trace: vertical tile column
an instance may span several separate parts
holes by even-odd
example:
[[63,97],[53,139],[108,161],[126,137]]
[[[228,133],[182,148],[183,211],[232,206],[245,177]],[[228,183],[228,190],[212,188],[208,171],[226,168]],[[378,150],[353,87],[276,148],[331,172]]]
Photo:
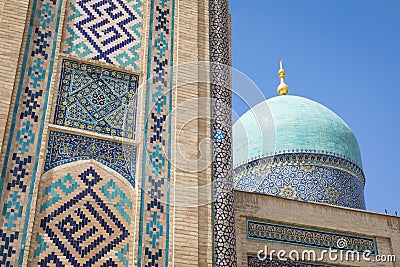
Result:
[[15,105],[12,115],[12,120],[0,182],[1,193],[0,214],[0,266],[21,266],[24,260],[24,254],[34,185],[36,178],[36,174],[46,111],[49,90],[52,74],[57,36],[62,4],[62,0],[33,0],[32,5],[32,10],[22,65],[22,71],[17,90]]
[[[0,40],[2,40],[0,43],[0,126],[0,149],[6,146],[6,141],[7,137],[6,132],[6,126],[8,119],[10,106],[12,102],[13,88],[16,82],[16,78],[20,75],[18,65],[21,54],[23,43],[23,36],[26,25],[27,14],[28,12],[29,0],[0,0]],[[2,153],[0,161],[3,157]]]
[[231,108],[232,104],[231,85],[231,72],[229,67],[231,62],[230,53],[230,38],[229,11],[228,0],[210,0],[210,45],[211,79],[212,112],[213,156],[214,200],[213,214],[214,222],[214,266],[236,266],[236,246],[234,224],[234,192],[232,170],[232,152],[231,147],[232,127]]
[[145,120],[143,142],[142,167],[141,180],[138,184],[140,189],[141,198],[140,205],[140,217],[138,255],[138,266],[153,267],[159,267],[168,266],[170,256],[169,252],[170,216],[170,189],[171,163],[169,159],[171,154],[171,128],[170,115],[172,108],[172,92],[174,32],[174,20],[175,0],[151,0],[150,25],[147,71]]

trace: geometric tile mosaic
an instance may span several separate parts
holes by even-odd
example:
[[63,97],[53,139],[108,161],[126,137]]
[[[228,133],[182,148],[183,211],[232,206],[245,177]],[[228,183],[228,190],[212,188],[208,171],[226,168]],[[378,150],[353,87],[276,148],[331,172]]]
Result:
[[[24,15],[19,19],[29,21],[24,40],[25,45],[21,50],[21,64],[21,72],[16,78],[19,82],[14,89],[15,100],[13,109],[10,113],[12,123],[8,134],[7,147],[2,165],[2,172],[0,178],[1,201],[0,206],[0,266],[14,267],[23,265],[27,258],[24,254],[29,230],[29,223],[34,185],[37,179],[37,171],[39,159],[40,148],[42,144],[43,128],[47,107],[50,86],[53,75],[53,69],[57,43],[59,24],[62,12],[63,0],[30,0],[29,3],[31,8],[29,14]],[[15,25],[9,25],[10,29]]]
[[129,247],[132,243],[129,230],[131,222],[132,203],[128,189],[117,185],[113,179],[106,179],[97,173],[93,167],[85,167],[79,175],[72,175],[68,172],[63,176],[43,181],[39,192],[38,207],[38,217],[35,222],[37,231],[34,236],[35,240],[31,256],[36,264],[40,266],[75,266],[79,267],[100,266],[128,266],[129,257]]
[[297,262],[288,260],[282,261],[275,259],[269,259],[269,258],[263,261],[262,261],[256,256],[250,256],[249,254],[248,259],[248,266],[251,267],[340,267],[336,265],[331,265],[316,263],[311,263]]
[[168,266],[170,259],[169,254],[170,244],[169,240],[170,230],[170,189],[171,165],[170,159],[171,153],[171,121],[173,81],[174,37],[175,0],[151,0],[149,20],[150,30],[149,34],[147,72],[145,120],[142,162],[140,217],[138,251],[138,266],[155,267]]
[[136,109],[136,96],[138,84],[138,75],[112,70],[97,66],[64,59],[62,65],[57,105],[55,115],[55,124],[121,137],[134,138],[135,131]]
[[131,183],[134,188],[135,184],[136,149],[136,147],[134,146],[99,139],[76,135],[59,132],[55,132],[51,131],[49,135],[47,152],[45,166],[44,168],[45,172],[61,165],[81,160],[93,159],[109,167],[117,172],[127,179]]
[[232,172],[232,95],[232,84],[231,67],[231,51],[230,47],[231,41],[231,36],[229,12],[229,0],[209,0],[209,42],[211,69],[210,67],[212,130],[213,141],[212,148],[213,204],[213,260],[215,266],[224,267],[232,267],[237,266],[234,203],[234,184]]
[[247,238],[249,239],[263,241],[292,244],[290,245],[313,247],[321,249],[329,249],[357,251],[361,253],[368,251],[373,255],[377,255],[376,243],[375,239],[366,237],[352,235],[343,233],[324,231],[313,229],[281,224],[267,222],[263,222],[247,219]]
[[141,43],[142,11],[141,13],[142,0],[115,0],[111,1],[97,0],[70,0],[67,9],[67,19],[64,43],[63,48],[64,53],[80,57],[85,59],[89,59],[135,70],[139,70],[139,50]]
[[[335,156],[329,155],[313,155],[307,154],[295,153],[293,154],[284,154],[262,158],[242,165],[238,167],[234,170],[235,180],[235,189],[238,190],[278,196],[286,198],[304,201],[322,203],[360,209],[365,209],[364,190],[363,178],[360,182],[359,177],[364,177],[363,174],[358,176],[355,174],[360,169],[353,164],[354,169],[349,169],[352,165],[347,161],[342,159],[338,160]],[[325,160],[316,161],[317,158],[324,158]]]

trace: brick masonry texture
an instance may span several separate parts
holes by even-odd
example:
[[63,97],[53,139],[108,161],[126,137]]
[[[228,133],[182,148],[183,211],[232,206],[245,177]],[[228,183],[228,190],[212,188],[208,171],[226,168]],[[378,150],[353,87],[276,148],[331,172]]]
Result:
[[[332,235],[343,235],[349,243],[351,238],[355,239],[372,240],[376,246],[375,252],[380,255],[400,255],[400,247],[398,242],[400,235],[400,219],[397,217],[374,213],[365,211],[322,204],[310,203],[287,199],[279,197],[239,191],[235,191],[235,226],[237,233],[237,240],[241,240],[237,243],[238,261],[238,266],[248,266],[248,255],[252,256],[257,255],[258,251],[268,246],[269,251],[282,249],[289,252],[294,249],[298,250],[300,253],[304,250],[315,249],[316,253],[324,248],[310,247],[310,244],[295,244],[292,242],[278,242],[272,238],[264,238],[260,239],[248,238],[247,221],[259,221],[264,223],[302,229],[310,229]],[[343,265],[348,266],[349,262],[336,261],[332,262],[326,257],[321,261],[329,266]],[[400,262],[390,263],[383,263],[373,262],[374,266],[400,266]],[[359,266],[371,266],[371,262],[362,261],[353,264]],[[373,249],[375,246],[367,241],[366,246]],[[358,246],[359,250],[363,250],[362,246]],[[374,259],[374,255],[370,258]]]

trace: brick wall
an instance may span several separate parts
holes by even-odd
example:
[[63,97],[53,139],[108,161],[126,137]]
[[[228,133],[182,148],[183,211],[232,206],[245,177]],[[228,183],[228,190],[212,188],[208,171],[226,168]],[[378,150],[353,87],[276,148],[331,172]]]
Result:
[[[267,245],[269,250],[273,249],[278,250],[282,249],[288,251],[295,249],[301,252],[302,250],[311,248],[298,245],[283,244],[268,242],[263,242],[247,239],[246,234],[246,218],[282,224],[292,225],[298,227],[309,228],[336,233],[343,233],[353,236],[363,236],[375,238],[377,245],[377,250],[379,255],[394,255],[398,258],[400,255],[399,251],[400,247],[399,236],[400,238],[400,218],[366,211],[332,206],[323,204],[309,203],[272,196],[236,191],[235,193],[237,242],[238,260],[238,266],[247,266],[247,254],[257,255],[257,252],[262,249]],[[392,263],[350,262],[331,262],[326,256],[324,262],[328,264],[332,264],[350,266],[376,266],[400,266],[400,262]],[[318,248],[314,251],[320,251]]]

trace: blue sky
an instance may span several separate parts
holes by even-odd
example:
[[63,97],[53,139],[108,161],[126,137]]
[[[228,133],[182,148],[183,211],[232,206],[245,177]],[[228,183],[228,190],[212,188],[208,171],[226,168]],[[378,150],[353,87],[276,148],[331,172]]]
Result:
[[[279,82],[277,72],[279,59],[283,57],[286,74],[286,81],[291,90],[290,94],[307,97],[326,106],[338,114],[350,126],[357,138],[360,146],[367,181],[365,191],[367,209],[383,213],[386,208],[392,215],[396,210],[400,215],[400,117],[400,30],[400,0],[288,0],[283,1],[261,0],[231,0],[232,25],[233,67],[249,76],[263,92],[266,98],[276,96],[276,88]],[[249,108],[234,97],[233,107],[235,112],[242,114]],[[234,78],[234,88],[241,85]],[[259,102],[257,98],[253,103]]]

